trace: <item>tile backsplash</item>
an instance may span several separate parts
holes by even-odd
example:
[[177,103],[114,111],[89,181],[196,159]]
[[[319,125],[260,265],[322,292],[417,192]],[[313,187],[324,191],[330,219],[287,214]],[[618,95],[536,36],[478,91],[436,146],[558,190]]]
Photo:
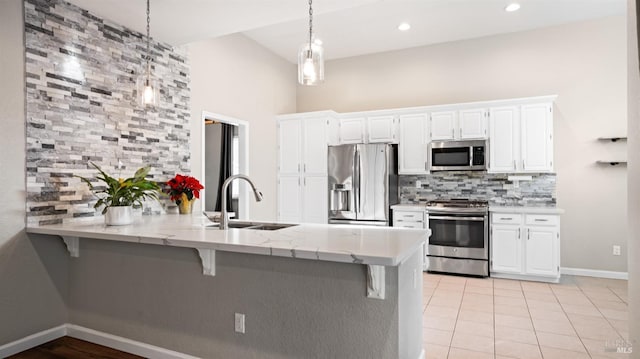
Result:
[[101,215],[92,208],[97,199],[76,176],[94,177],[97,173],[87,162],[94,162],[115,177],[129,177],[138,168],[149,164],[152,168],[149,176],[160,183],[177,173],[189,172],[190,77],[186,51],[151,40],[151,63],[153,76],[159,81],[159,104],[151,109],[143,107],[137,103],[136,78],[145,71],[146,53],[146,36],[101,18],[63,0],[26,0],[24,4],[26,77],[27,195],[27,219],[29,224],[45,224],[79,220]]
[[[495,174],[479,171],[445,171],[424,175],[399,176],[400,199],[402,204],[416,203],[440,199],[463,198],[474,200],[487,200],[493,205],[516,206],[556,206],[556,174],[532,174],[532,180],[513,182],[508,180],[508,174]],[[421,186],[417,189],[416,182],[421,181]]]

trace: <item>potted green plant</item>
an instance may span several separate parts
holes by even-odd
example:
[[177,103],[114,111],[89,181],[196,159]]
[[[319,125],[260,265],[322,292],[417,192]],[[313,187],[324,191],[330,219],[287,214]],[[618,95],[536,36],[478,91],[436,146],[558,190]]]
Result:
[[147,199],[153,199],[157,200],[160,189],[158,184],[146,178],[150,170],[149,166],[143,167],[137,170],[133,177],[124,179],[111,177],[95,164],[91,163],[101,174],[95,178],[105,183],[105,186],[94,186],[89,179],[79,176],[78,177],[87,184],[89,189],[99,198],[93,208],[105,207],[102,212],[105,216],[105,223],[108,225],[126,225],[133,223],[132,208],[141,206],[143,201]]

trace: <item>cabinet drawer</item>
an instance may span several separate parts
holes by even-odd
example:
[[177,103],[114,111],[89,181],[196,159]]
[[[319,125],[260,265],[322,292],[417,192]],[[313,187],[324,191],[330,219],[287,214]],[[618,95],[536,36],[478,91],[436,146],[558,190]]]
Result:
[[492,223],[499,224],[521,224],[522,222],[522,215],[520,214],[509,214],[499,213],[496,213],[492,214]]
[[421,223],[424,221],[423,212],[403,211],[395,211],[393,212],[394,218],[394,222],[417,222]]
[[412,228],[423,229],[424,227],[422,222],[400,222],[394,221],[394,223],[393,227],[398,228]]
[[525,222],[528,225],[555,226],[559,225],[559,216],[554,215],[530,214],[531,215],[526,215]]

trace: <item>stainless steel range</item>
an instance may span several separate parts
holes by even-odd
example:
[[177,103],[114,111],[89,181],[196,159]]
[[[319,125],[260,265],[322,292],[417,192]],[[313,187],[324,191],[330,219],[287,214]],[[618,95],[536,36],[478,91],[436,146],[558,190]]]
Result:
[[429,227],[432,233],[429,239],[427,251],[428,271],[483,276],[489,276],[489,255],[488,240],[489,236],[488,205],[487,201],[471,201],[463,199],[453,199],[449,200],[427,202],[427,208],[429,219]]

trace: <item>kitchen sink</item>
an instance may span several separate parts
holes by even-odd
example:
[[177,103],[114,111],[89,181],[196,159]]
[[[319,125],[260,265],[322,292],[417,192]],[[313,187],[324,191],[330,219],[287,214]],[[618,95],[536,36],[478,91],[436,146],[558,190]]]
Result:
[[[228,228],[244,229],[259,230],[272,231],[286,228],[298,225],[296,224],[273,223],[265,222],[239,221],[235,220],[231,220],[228,224]],[[205,212],[202,213],[214,224],[210,227],[219,226],[219,217],[215,217],[211,216]]]
[[295,224],[269,223],[253,222],[230,221],[228,225],[230,229],[231,228],[247,229],[256,230],[263,230],[270,231],[282,229],[297,225]]

